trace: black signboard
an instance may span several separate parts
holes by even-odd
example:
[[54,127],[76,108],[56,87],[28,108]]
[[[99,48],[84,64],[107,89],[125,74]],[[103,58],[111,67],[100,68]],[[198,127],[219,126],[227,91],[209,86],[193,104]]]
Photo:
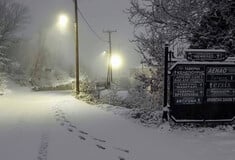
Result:
[[217,50],[201,49],[187,49],[189,50],[185,50],[186,58],[189,61],[223,61],[227,59],[228,57],[228,55],[225,50]]
[[197,64],[176,64],[171,71],[170,101],[171,111],[171,117],[176,121],[212,121],[216,120],[221,121],[228,121],[232,120],[235,116],[235,64],[220,64],[206,63],[208,64],[198,62]]

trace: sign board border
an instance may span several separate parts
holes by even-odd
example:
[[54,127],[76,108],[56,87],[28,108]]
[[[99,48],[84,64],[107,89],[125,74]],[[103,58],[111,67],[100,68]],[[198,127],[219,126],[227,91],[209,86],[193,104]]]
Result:
[[[171,66],[168,72],[168,74],[170,77],[170,105],[172,105],[171,101],[172,95],[173,93],[171,92],[173,88],[172,75],[173,70],[178,66],[176,65],[204,65],[206,69],[207,66],[217,66],[215,65],[222,66],[234,66],[235,68],[235,63],[231,62],[217,62],[219,61],[214,62],[210,62],[206,61],[207,62],[194,61],[196,62],[188,61],[180,61],[182,62],[177,62]],[[235,114],[232,118],[224,119],[178,119],[175,117],[170,113],[170,117],[173,121],[178,122],[230,122],[234,120],[235,120]],[[170,106],[170,111],[171,109],[174,106]],[[205,88],[204,89],[205,91]]]

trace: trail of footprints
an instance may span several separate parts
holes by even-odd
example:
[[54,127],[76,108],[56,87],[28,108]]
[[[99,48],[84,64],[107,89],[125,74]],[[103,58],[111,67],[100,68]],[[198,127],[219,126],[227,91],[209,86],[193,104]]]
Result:
[[38,154],[37,160],[47,160],[48,146],[48,138],[47,134],[43,134],[41,138],[41,142]]
[[[102,150],[111,149],[119,151],[123,153],[129,154],[130,152],[129,150],[118,147],[114,147],[110,146],[107,145],[106,140],[105,140],[98,138],[90,136],[88,133],[83,130],[79,129],[76,125],[72,124],[72,122],[68,119],[63,111],[57,107],[52,107],[54,114],[56,120],[59,124],[67,129],[69,133],[76,133],[78,138],[82,141],[88,141],[86,140],[92,141],[97,148]],[[125,160],[127,159],[121,156],[118,156],[118,159],[121,160]],[[40,160],[42,159],[37,159]],[[44,160],[43,158],[42,160]]]

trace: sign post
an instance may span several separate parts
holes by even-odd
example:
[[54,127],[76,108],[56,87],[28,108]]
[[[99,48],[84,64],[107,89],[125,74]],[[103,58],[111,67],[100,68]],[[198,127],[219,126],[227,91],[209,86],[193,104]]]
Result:
[[164,98],[163,107],[166,107],[167,105],[168,93],[167,95],[168,87],[167,89],[168,83],[168,53],[169,47],[168,49],[168,44],[165,44],[165,54],[164,58],[165,56],[164,63]]
[[165,50],[164,63],[164,94],[163,107],[163,111],[162,120],[164,121],[168,121],[168,103],[167,105],[168,99],[168,58],[169,46],[166,42],[165,46]]

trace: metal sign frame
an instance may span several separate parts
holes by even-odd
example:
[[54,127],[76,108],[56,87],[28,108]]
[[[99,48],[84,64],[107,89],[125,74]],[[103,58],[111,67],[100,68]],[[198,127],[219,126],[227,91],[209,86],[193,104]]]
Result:
[[208,61],[212,62],[219,61],[221,62],[226,60],[228,57],[228,55],[226,51],[224,50],[220,50],[204,49],[188,49],[186,50],[185,51],[186,59],[189,61]]
[[[180,62],[173,65],[170,70],[170,117],[176,122],[193,122],[216,121],[231,121],[235,119],[235,63],[222,62],[218,63],[212,62]],[[231,79],[229,82],[229,78]]]

